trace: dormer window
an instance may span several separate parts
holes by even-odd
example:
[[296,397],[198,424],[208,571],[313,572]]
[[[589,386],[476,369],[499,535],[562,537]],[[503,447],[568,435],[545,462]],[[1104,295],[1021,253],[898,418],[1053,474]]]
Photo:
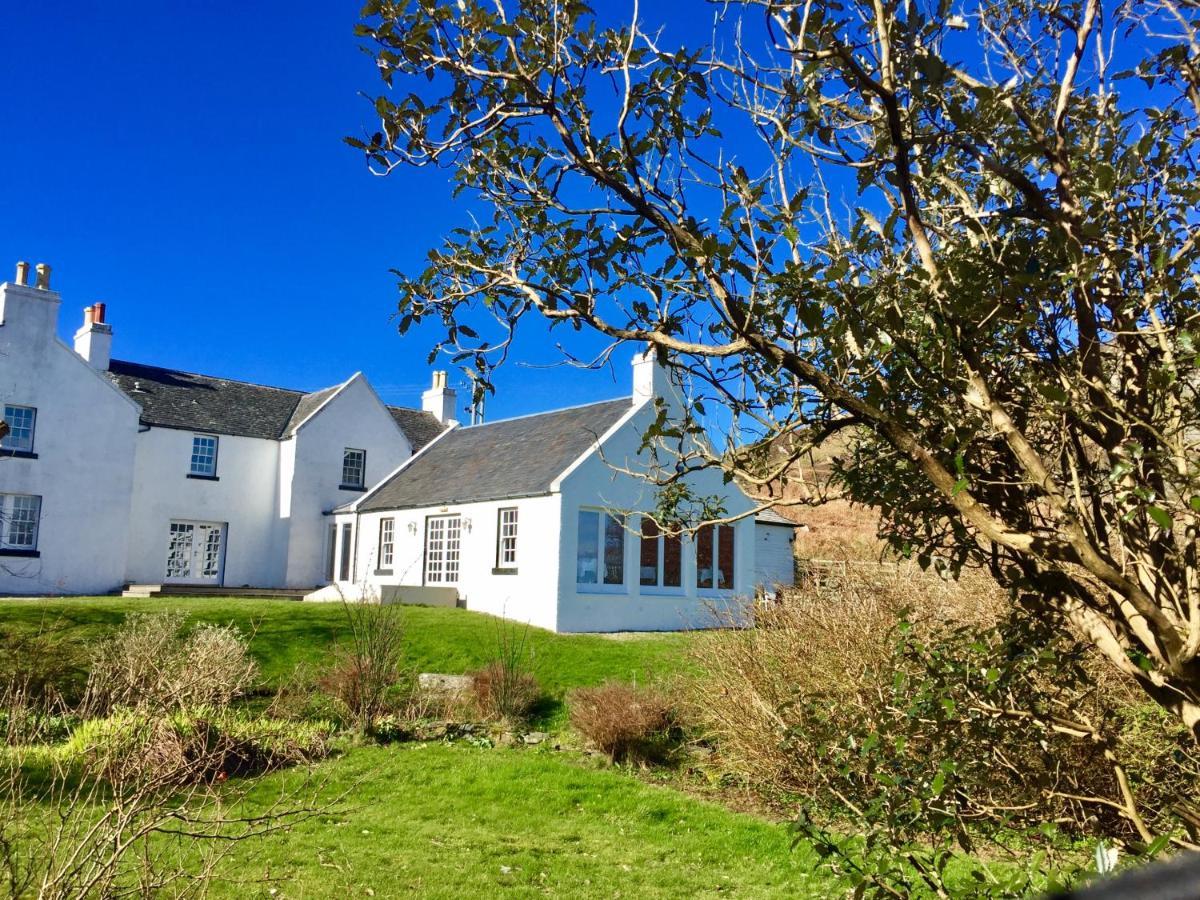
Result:
[[365,467],[366,451],[361,449],[344,448],[342,475],[340,487],[344,489],[361,490],[365,488]]
[[32,407],[5,404],[3,418],[9,429],[7,434],[0,441],[0,450],[8,451],[9,455],[22,455],[31,454],[33,450],[36,420],[36,409]]
[[217,479],[218,437],[213,435],[195,434],[193,438],[189,477],[203,479]]

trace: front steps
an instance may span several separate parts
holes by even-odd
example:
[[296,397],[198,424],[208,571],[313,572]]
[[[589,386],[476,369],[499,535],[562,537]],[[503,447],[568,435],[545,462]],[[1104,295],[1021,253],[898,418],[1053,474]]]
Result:
[[314,589],[281,589],[196,585],[160,584],[127,584],[121,593],[121,597],[138,598],[165,597],[226,597],[249,598],[268,598],[300,600]]

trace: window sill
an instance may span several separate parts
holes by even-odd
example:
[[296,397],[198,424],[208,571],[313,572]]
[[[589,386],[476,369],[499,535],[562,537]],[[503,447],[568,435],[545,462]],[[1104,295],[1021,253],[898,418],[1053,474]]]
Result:
[[627,596],[629,592],[628,588],[624,585],[614,585],[580,584],[576,583],[576,594],[582,594],[605,595],[622,595]]
[[373,575],[376,576],[391,576],[394,574],[394,570],[389,568],[390,569],[378,569],[374,570]]
[[685,596],[685,592],[682,586],[673,586],[663,587],[655,585],[641,585],[639,592],[642,596],[652,596],[681,597]]
[[339,490],[359,492],[364,492],[368,489],[363,485],[359,485],[339,484]]
[[519,570],[515,567],[495,567],[490,571],[494,575],[517,575]]
[[24,459],[38,459],[38,454],[31,451],[6,448],[0,448],[0,457]]
[[219,476],[211,475],[206,475],[194,473],[188,473],[186,477],[189,479],[208,481],[220,481]]
[[40,558],[40,551],[32,549],[0,548],[0,557],[35,558]]

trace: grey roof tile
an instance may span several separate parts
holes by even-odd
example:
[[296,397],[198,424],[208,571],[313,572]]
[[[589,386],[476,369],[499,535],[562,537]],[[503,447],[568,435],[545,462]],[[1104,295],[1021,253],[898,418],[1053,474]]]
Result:
[[[261,385],[113,359],[107,373],[111,381],[142,408],[141,421],[145,425],[239,436],[278,440],[291,436],[298,425],[342,385],[337,385],[314,392],[305,392]],[[428,443],[430,426],[421,416],[437,421],[431,414],[389,406],[391,414],[414,447]],[[402,418],[397,411],[411,414]]]
[[595,441],[633,407],[629,397],[458,429],[445,435],[424,454],[414,460],[363,501],[359,511],[398,509],[533,496],[548,493],[552,482]]
[[388,410],[409,441],[414,453],[426,445],[446,428],[437,417],[431,413],[421,410],[389,406]]

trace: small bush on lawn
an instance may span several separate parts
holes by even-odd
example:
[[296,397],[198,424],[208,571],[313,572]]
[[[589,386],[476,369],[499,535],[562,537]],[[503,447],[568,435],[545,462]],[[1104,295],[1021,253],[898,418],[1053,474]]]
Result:
[[531,667],[533,652],[528,643],[528,625],[519,628],[502,620],[496,620],[496,636],[495,657],[488,665],[470,674],[472,681],[471,695],[478,714],[485,719],[517,724],[528,720],[543,693]]
[[106,717],[87,720],[79,726],[58,752],[61,761],[115,784],[151,780],[156,782],[186,784],[238,775],[251,775],[321,759],[329,753],[334,726],[326,722],[296,722],[241,715],[225,710],[202,708],[191,711],[178,711],[170,715],[154,715],[142,710],[121,709]]
[[401,606],[344,602],[343,607],[350,630],[350,640],[335,651],[333,663],[318,681],[318,687],[336,702],[345,721],[365,732],[377,718],[393,712],[404,705],[416,690],[416,676],[404,665],[404,631]]
[[46,615],[34,630],[0,628],[0,694],[20,694],[26,704],[49,710],[64,703],[77,703],[87,682],[87,655],[81,643],[66,636],[62,624]]
[[249,653],[247,640],[234,626],[200,625],[185,635],[183,613],[163,612],[131,615],[120,629],[97,645],[92,655],[88,692],[88,708],[103,714],[117,707],[171,710],[200,706],[224,707],[251,688],[259,672]]
[[568,697],[571,725],[614,762],[629,761],[650,761],[663,758],[669,746],[671,731],[676,721],[670,701],[658,691],[620,682],[609,682],[597,687],[576,689]]
[[495,660],[483,668],[471,673],[473,701],[477,712],[483,719],[517,724],[528,720],[542,693],[538,680],[531,672],[508,664],[500,660]]

